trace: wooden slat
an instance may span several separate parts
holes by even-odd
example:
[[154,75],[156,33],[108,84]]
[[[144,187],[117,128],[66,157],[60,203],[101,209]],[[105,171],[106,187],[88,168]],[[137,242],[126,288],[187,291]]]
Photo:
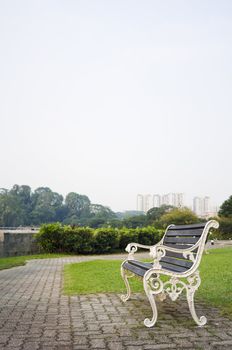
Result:
[[161,263],[162,268],[163,268],[169,271],[176,272],[184,272],[188,270],[188,268],[182,266],[178,266],[174,265],[164,262]]
[[146,272],[146,271],[150,269],[150,267],[146,268],[146,269],[143,267],[139,267],[134,265],[127,261],[123,264],[123,268],[124,268],[134,273],[139,276],[143,277]]
[[172,257],[168,257],[164,256],[166,257],[161,258],[160,263],[164,262],[169,263],[173,265],[185,267],[188,269],[194,264],[189,260],[185,259],[177,259]]
[[165,256],[178,258],[179,259],[183,259],[183,255],[184,254],[180,253],[173,252],[166,250],[166,255]]
[[152,263],[148,263],[142,262],[135,260],[130,260],[129,263],[136,266],[146,269],[148,269],[152,268]]
[[163,244],[168,247],[174,248],[177,249],[187,249],[192,247],[193,245],[191,244],[187,244],[189,245],[185,244],[181,245],[182,244],[168,243]]
[[165,237],[163,243],[164,241],[164,246],[166,243],[183,244],[190,244],[194,245],[199,239],[199,237],[188,237],[182,236],[184,237]]
[[199,224],[183,225],[175,225],[169,228],[169,230],[177,230],[192,229],[197,229],[195,228],[203,229],[205,227],[206,223],[199,223]]
[[179,236],[198,236],[198,237],[202,235],[203,231],[202,229],[197,229],[192,230],[168,230],[166,234],[166,237]]

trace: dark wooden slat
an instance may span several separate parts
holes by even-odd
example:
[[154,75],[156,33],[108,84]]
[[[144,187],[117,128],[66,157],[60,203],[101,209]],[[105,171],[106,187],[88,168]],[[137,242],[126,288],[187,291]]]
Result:
[[201,229],[195,229],[193,230],[168,230],[166,234],[166,237],[175,236],[201,236],[203,232],[203,230]]
[[185,259],[177,259],[172,257],[168,257],[164,256],[166,257],[161,258],[160,263],[164,262],[169,263],[173,265],[185,267],[188,269],[194,264],[190,261]]
[[142,262],[135,260],[129,260],[129,264],[130,264],[143,268],[148,269],[152,268],[152,263],[148,263]]
[[190,244],[194,245],[199,239],[199,237],[188,237],[182,236],[184,237],[165,237],[163,243],[164,241],[164,244],[168,243],[181,244]]
[[147,268],[147,269],[139,267],[129,263],[127,260],[123,265],[123,269],[124,268],[139,276],[143,277],[147,270],[151,269],[149,268]]
[[163,268],[169,271],[176,272],[185,272],[189,269],[187,268],[182,266],[178,266],[174,265],[164,262],[161,263],[162,268]]
[[173,252],[166,250],[166,255],[164,256],[179,258],[180,259],[184,259],[183,255],[184,254],[180,253]]
[[206,223],[199,223],[199,224],[183,225],[175,225],[169,228],[169,230],[177,230],[192,229],[200,228],[203,229],[205,227]]
[[192,247],[194,245],[192,244],[188,244],[190,245],[185,244],[181,245],[182,244],[169,243],[165,243],[164,245],[171,248],[180,249],[187,249]]

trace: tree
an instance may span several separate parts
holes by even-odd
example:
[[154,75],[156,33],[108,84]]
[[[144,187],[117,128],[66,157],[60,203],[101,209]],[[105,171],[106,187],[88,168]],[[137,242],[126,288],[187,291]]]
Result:
[[147,215],[147,219],[149,224],[150,224],[160,219],[162,215],[163,215],[173,209],[174,209],[174,207],[170,205],[165,205],[165,204],[159,207],[154,207],[149,210],[148,211],[146,215]]
[[53,222],[57,221],[57,213],[61,210],[63,203],[63,196],[57,193],[52,191],[50,188],[46,187],[41,187],[36,189],[32,197],[33,209],[31,215],[33,224],[37,224]]
[[18,218],[19,224],[22,225],[29,225],[31,224],[31,220],[32,200],[32,196],[31,189],[29,186],[25,185],[20,186],[15,184],[9,192],[9,194],[17,203],[18,210],[20,213],[20,218]]
[[16,184],[9,190],[2,188],[0,191],[0,226],[13,226],[13,227],[29,225],[39,225],[44,223],[61,222],[68,224],[81,225],[90,225],[94,227],[108,226],[112,220],[116,220],[116,215],[110,208],[97,204],[92,204],[87,196],[72,192],[67,195],[64,204],[63,200],[63,196],[58,193],[54,192],[48,187],[39,187],[33,193],[29,186],[23,185],[21,186]]
[[219,212],[218,213],[219,216],[222,217],[228,217],[232,218],[232,195],[225,201],[224,201],[220,208]]
[[91,203],[89,199],[86,195],[81,195],[74,192],[71,192],[66,196],[65,201],[65,205],[67,209],[67,216],[65,222],[67,223],[76,224],[80,223],[81,216],[83,218],[90,217],[90,205]]
[[184,224],[193,224],[199,222],[199,219],[190,209],[186,208],[174,208],[169,212],[165,214],[160,218],[159,222],[160,226],[164,228],[171,224],[179,225]]
[[21,224],[20,217],[20,207],[18,201],[9,192],[8,190],[1,189],[0,200],[0,226],[10,227],[11,226],[18,226]]
[[127,218],[122,221],[124,226],[128,228],[132,228],[143,227],[147,225],[147,219],[146,215],[140,215],[138,216],[134,216]]
[[29,186],[20,186],[16,184],[10,190],[2,189],[0,191],[0,226],[13,226],[15,227],[21,225],[30,225],[31,196],[31,190]]

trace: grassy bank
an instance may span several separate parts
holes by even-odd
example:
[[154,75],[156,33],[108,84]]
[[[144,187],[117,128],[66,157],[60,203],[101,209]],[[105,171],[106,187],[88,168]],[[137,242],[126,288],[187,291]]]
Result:
[[[87,262],[70,264],[65,266],[64,271],[65,282],[64,285],[64,292],[68,295],[96,293],[109,292],[116,292],[118,293],[125,292],[125,287],[120,275],[120,266],[121,262],[113,260],[108,261],[104,260],[98,260]],[[232,256],[232,248],[223,248],[210,250],[210,254],[203,256],[200,268],[202,282],[200,287],[196,294],[197,298],[202,300],[213,306],[220,307],[223,312],[224,313],[232,316],[232,270],[231,266]],[[143,290],[141,282],[135,279],[130,279],[132,291],[137,292]]]

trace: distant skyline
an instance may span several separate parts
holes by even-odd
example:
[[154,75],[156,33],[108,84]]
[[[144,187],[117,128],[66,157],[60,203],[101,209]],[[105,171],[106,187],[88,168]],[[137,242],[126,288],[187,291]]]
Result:
[[108,206],[114,211],[133,210],[137,193],[155,193],[184,192],[188,198],[209,195],[213,204],[220,206],[232,193],[232,165],[231,161],[232,145],[232,2],[228,0],[215,1],[209,0],[148,0],[144,2],[135,0],[101,1],[97,0],[61,1],[50,0],[32,1],[0,0],[0,165],[0,187],[11,188],[14,184],[29,185],[33,190],[41,186],[47,186],[64,196],[71,191],[87,195],[92,202]]
[[181,208],[185,207],[189,208],[194,212],[200,217],[207,216],[209,217],[218,213],[219,206],[212,202],[210,197],[206,195],[202,196],[195,196],[190,199],[186,200],[186,196],[183,192],[175,193],[171,192],[169,193],[165,193],[161,194],[159,193],[155,193],[137,194],[136,199],[136,207],[138,211],[142,211],[146,213],[150,209],[154,207],[160,207],[163,205],[169,205]]

